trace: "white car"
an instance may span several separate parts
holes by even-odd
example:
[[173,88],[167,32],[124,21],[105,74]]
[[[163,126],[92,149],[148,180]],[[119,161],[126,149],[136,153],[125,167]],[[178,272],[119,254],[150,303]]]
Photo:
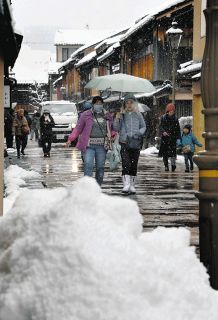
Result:
[[48,101],[41,103],[42,108],[41,109],[41,115],[43,114],[44,110],[48,110],[53,118],[55,123],[55,127],[51,130],[53,130],[53,142],[66,142],[68,137],[68,136],[76,126],[78,119],[78,114],[76,106],[76,104],[72,102],[66,101]]

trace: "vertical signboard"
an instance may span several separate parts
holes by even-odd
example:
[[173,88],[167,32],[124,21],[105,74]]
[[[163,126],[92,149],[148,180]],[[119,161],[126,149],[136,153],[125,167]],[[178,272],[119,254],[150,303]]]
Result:
[[9,85],[5,85],[4,88],[4,108],[10,108],[10,87]]

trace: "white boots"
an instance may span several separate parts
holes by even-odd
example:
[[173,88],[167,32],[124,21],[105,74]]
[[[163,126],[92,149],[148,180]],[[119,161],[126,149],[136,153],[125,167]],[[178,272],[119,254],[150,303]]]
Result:
[[135,184],[136,177],[135,176],[125,175],[121,178],[123,178],[123,186],[122,193],[125,193],[130,194],[128,193],[134,194],[136,193]]
[[130,176],[130,192],[131,194],[135,194],[136,192],[135,186],[136,178],[135,176]]
[[123,182],[123,186],[122,193],[129,193],[130,187],[130,175],[124,175],[122,176]]

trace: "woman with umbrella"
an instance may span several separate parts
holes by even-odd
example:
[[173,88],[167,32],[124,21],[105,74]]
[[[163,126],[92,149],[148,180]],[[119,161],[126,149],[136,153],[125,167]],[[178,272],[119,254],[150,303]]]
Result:
[[129,193],[134,194],[136,193],[135,185],[137,173],[138,162],[142,145],[143,136],[146,130],[146,125],[142,115],[138,110],[137,106],[137,102],[135,96],[129,93],[124,99],[123,113],[117,113],[116,117],[114,121],[114,129],[120,133],[121,154],[122,160],[122,170],[123,184],[123,188],[122,192],[129,194]]
[[168,161],[170,157],[171,163],[171,168],[173,173],[176,169],[176,159],[177,139],[181,139],[181,135],[179,122],[175,114],[175,108],[174,104],[170,103],[169,105],[168,103],[166,110],[166,114],[162,115],[161,122],[159,127],[161,134],[161,143],[159,153],[159,157],[163,157],[163,161],[165,166],[165,171],[168,172],[169,170],[169,165]]

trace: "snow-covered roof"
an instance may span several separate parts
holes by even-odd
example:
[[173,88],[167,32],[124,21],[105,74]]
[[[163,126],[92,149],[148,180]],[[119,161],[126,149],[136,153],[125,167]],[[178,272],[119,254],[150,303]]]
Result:
[[136,22],[124,35],[121,40],[122,41],[126,39],[138,30],[150,22],[155,19],[156,16],[169,9],[183,3],[188,2],[188,0],[168,0],[153,9],[148,9],[144,16],[144,17],[137,21]]
[[55,39],[55,45],[85,45],[90,43],[90,39],[93,43],[100,41],[106,37],[107,37],[113,32],[109,30],[88,30],[90,29],[76,30],[67,29],[65,30],[59,30],[56,32]]
[[116,48],[120,47],[120,42],[118,42],[114,44],[108,48],[106,52],[97,58],[97,59],[99,62],[103,61],[111,55],[113,54]]
[[34,50],[26,44],[22,45],[20,53],[13,69],[14,74],[15,72],[15,77],[19,83],[48,83],[48,72],[50,62],[55,60],[55,55],[52,56],[51,51],[41,50]]
[[148,98],[158,94],[159,93],[165,90],[167,90],[172,89],[172,85],[170,84],[166,84],[161,87],[159,88],[156,88],[156,90],[150,93],[147,93],[135,94],[135,97],[139,99],[140,98],[144,98],[142,97]]
[[105,45],[109,45],[108,46],[113,44],[119,42],[123,35],[124,34],[120,34],[114,37],[108,38],[104,40],[95,47],[96,50],[101,47],[101,46],[105,44]]
[[194,63],[194,61],[193,60],[180,64],[180,68],[182,69]]
[[87,63],[91,61],[95,58],[97,54],[95,50],[92,52],[91,52],[82,58],[79,62],[74,65],[77,67],[83,66],[82,65]]
[[62,80],[62,76],[61,76],[53,82],[53,86],[55,86],[58,82]]
[[201,78],[201,72],[199,73],[195,74],[197,75],[192,76],[192,79],[197,79]]
[[198,71],[200,71],[202,66],[202,62],[195,62],[193,60],[191,64],[187,64],[184,68],[184,64],[183,63],[183,68],[182,68],[176,71],[180,74],[183,75],[191,73]]
[[[99,43],[102,43],[104,39],[109,39],[108,37],[104,37],[99,40],[101,41],[97,41],[93,42],[93,39],[90,39],[90,42],[87,44],[83,46],[82,46],[75,51],[71,56],[69,59],[62,63],[60,68],[67,66],[69,63],[76,59],[77,55],[86,49],[90,47],[93,47]],[[113,38],[115,37],[112,37],[112,36],[117,33],[113,33],[109,35]]]

